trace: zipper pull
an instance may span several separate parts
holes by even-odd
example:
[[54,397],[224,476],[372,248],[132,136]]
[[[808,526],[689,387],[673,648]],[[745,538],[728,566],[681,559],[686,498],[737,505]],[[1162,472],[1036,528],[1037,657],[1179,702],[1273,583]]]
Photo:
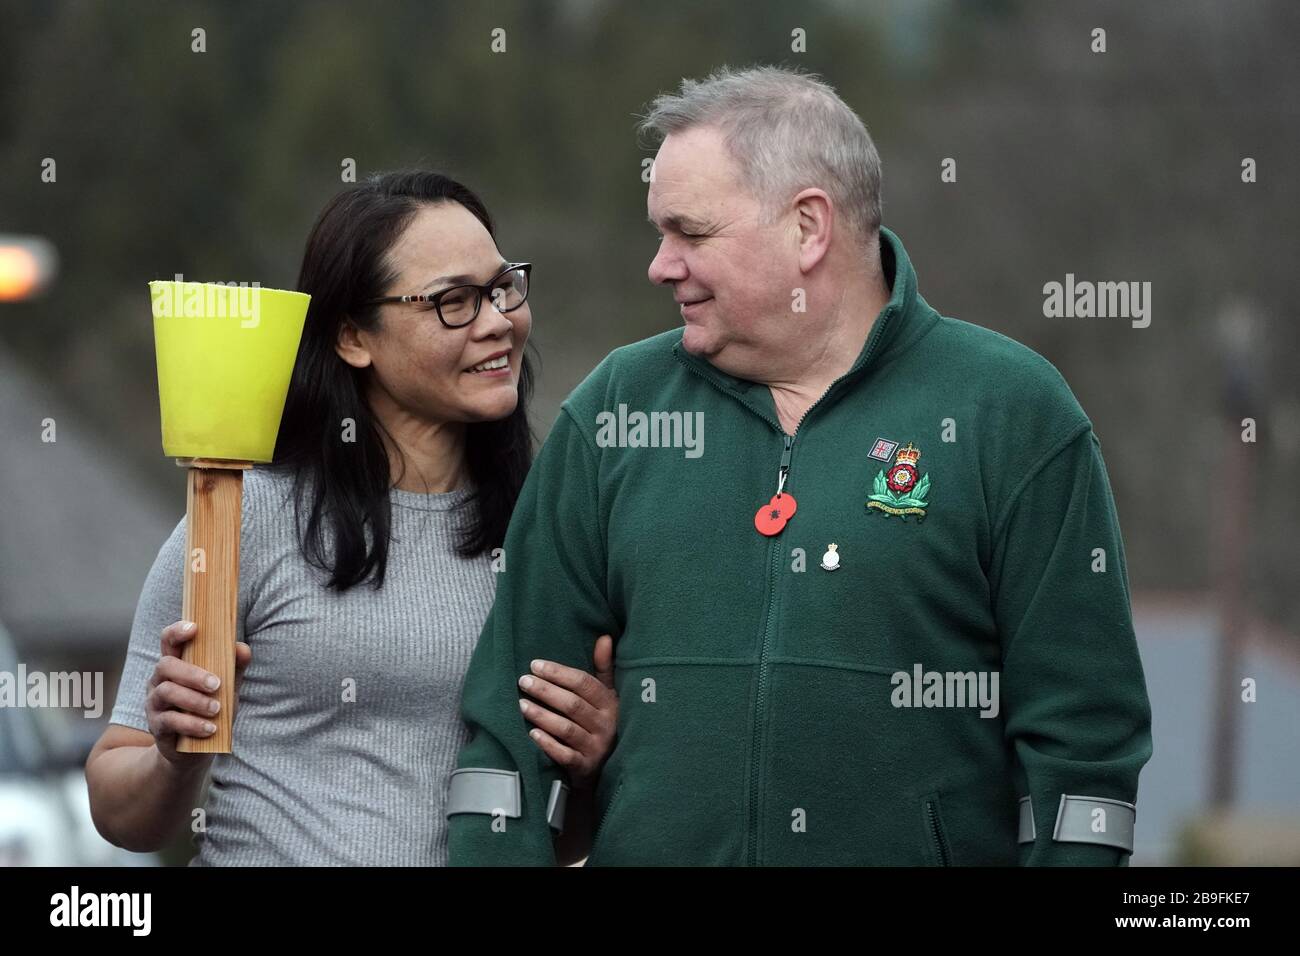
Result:
[[797,504],[793,496],[784,490],[789,470],[792,453],[793,436],[785,435],[783,451],[778,472],[778,483],[776,493],[767,504],[761,507],[755,515],[755,527],[762,534],[769,537],[780,533],[788,521],[796,512]]
[[784,435],[784,447],[780,464],[778,482],[778,495],[782,491],[785,479],[788,474],[792,453],[793,436],[788,435]]

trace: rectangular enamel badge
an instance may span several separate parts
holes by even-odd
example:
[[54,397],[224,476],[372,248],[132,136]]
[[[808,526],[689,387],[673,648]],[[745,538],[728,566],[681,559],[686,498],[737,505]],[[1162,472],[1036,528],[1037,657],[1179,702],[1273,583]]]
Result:
[[888,462],[898,445],[897,442],[890,441],[883,438],[878,438],[869,454],[869,457],[883,461]]

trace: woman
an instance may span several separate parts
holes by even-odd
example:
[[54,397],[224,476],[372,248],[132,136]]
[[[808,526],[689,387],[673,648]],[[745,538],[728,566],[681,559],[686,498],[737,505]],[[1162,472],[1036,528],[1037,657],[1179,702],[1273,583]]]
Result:
[[[104,837],[131,850],[155,850],[189,824],[199,838],[198,865],[437,865],[445,863],[445,790],[467,732],[458,715],[461,682],[493,597],[500,544],[529,465],[531,436],[526,413],[532,373],[524,351],[532,324],[527,295],[531,267],[500,255],[487,209],[469,188],[433,172],[388,173],[338,194],[323,211],[308,240],[297,288],[312,296],[272,465],[245,473],[240,567],[234,755],[178,754],[177,735],[208,736],[217,704],[213,676],[179,658],[194,629],[180,618],[185,540],[184,519],[162,548],[142,593],[112,721],[87,761],[86,771],[95,823]],[[609,673],[612,642],[602,635],[595,651],[598,679],[555,663],[535,662],[530,694],[546,706],[521,704],[540,747],[568,770],[575,792],[556,856],[565,863],[585,855],[591,788],[613,740],[617,705]],[[196,808],[208,768],[212,779],[205,808]]]

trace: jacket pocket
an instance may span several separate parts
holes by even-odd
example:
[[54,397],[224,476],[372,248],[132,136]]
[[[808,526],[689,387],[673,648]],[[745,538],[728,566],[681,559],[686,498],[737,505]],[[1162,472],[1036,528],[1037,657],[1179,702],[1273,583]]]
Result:
[[941,866],[952,866],[951,848],[945,831],[938,792],[932,792],[922,798],[925,831],[927,835],[929,855],[934,865]]
[[606,826],[624,788],[625,778],[620,778],[609,801],[606,805],[594,834],[592,844],[584,865],[592,865],[596,858],[603,836],[606,831]]

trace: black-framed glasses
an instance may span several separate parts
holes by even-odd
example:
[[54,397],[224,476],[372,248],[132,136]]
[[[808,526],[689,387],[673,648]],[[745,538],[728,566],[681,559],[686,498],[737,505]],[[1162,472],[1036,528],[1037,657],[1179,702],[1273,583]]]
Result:
[[527,262],[508,263],[503,270],[482,286],[470,284],[453,286],[431,294],[388,296],[371,300],[366,304],[378,304],[398,302],[426,303],[425,311],[435,311],[442,324],[449,328],[463,327],[473,322],[480,310],[485,295],[491,299],[498,312],[505,313],[515,310],[523,304],[528,294],[532,264]]

